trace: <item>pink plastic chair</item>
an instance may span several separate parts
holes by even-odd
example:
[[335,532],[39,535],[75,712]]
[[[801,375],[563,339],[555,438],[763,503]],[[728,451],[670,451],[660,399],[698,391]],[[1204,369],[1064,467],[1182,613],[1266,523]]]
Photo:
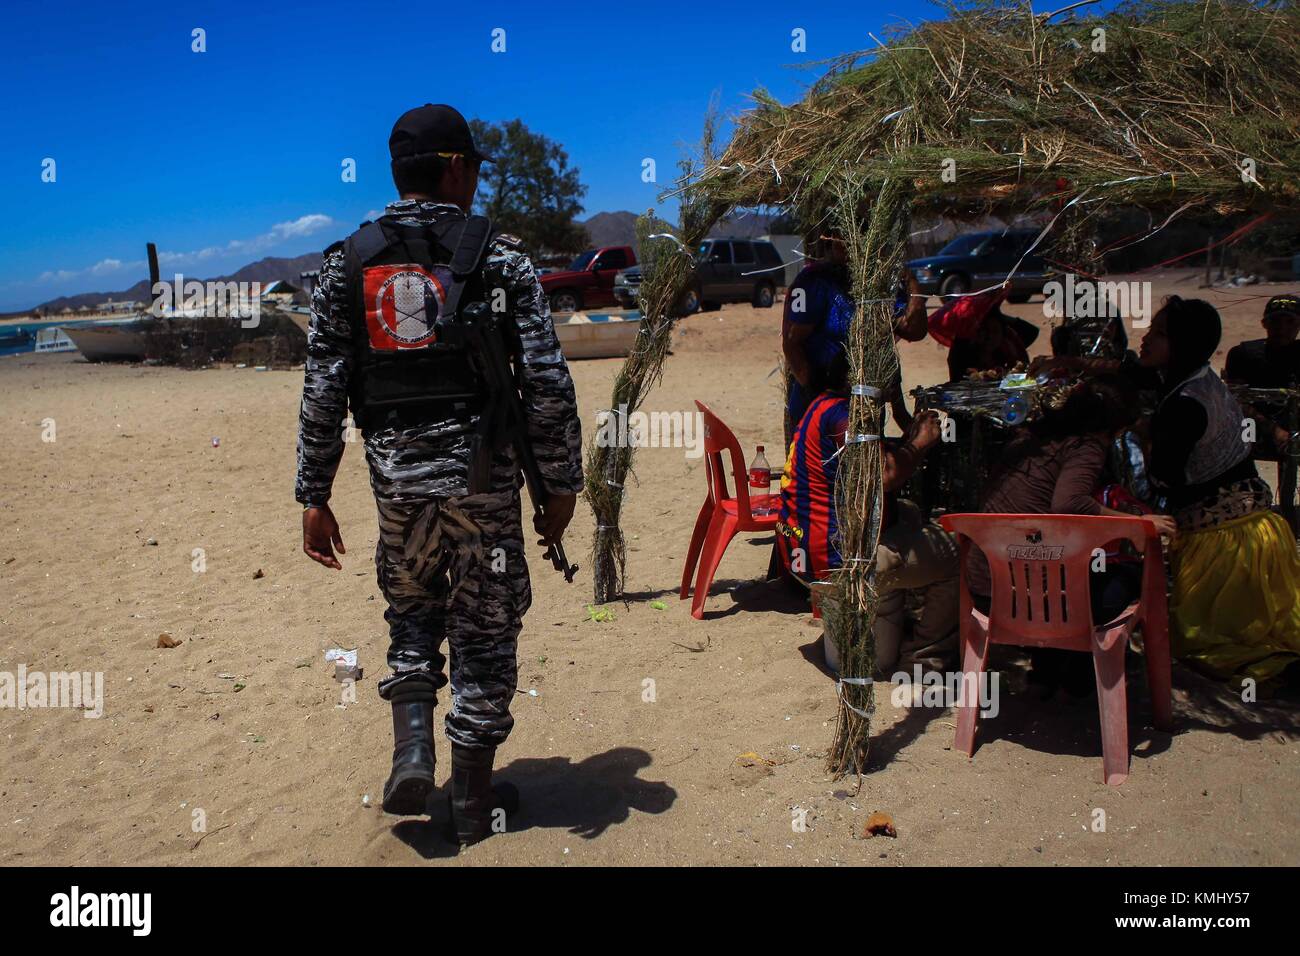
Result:
[[[750,495],[747,469],[740,444],[728,427],[703,403],[695,401],[704,419],[704,444],[706,468],[707,496],[698,514],[688,551],[680,588],[680,599],[690,596],[690,578],[699,562],[691,611],[693,618],[702,619],[704,606],[712,580],[728,545],[737,533],[772,531],[777,524],[779,495]],[[730,459],[730,470],[737,489],[733,497],[728,491],[726,453]],[[770,514],[754,515],[753,507],[773,510]]]
[[[1172,730],[1171,671],[1163,555],[1154,525],[1145,518],[1077,515],[953,514],[939,518],[944,529],[958,535],[961,561],[960,622],[963,688],[978,687],[992,643],[1058,648],[1092,653],[1096,677],[1103,749],[1103,777],[1106,784],[1118,787],[1127,777],[1129,762],[1125,659],[1129,638],[1136,625],[1143,624],[1147,674],[1157,729]],[[1112,621],[1096,624],[1092,619],[1088,584],[1094,550],[1120,539],[1129,540],[1144,556],[1142,596]],[[966,563],[972,541],[988,557],[992,587],[989,616],[974,609],[967,584]],[[959,704],[955,748],[973,756],[979,704],[969,693]]]

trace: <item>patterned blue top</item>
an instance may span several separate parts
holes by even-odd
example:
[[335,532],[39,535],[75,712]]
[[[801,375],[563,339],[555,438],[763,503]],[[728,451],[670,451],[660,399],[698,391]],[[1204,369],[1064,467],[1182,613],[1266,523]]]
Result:
[[[815,262],[803,268],[787,291],[785,317],[791,324],[812,326],[813,330],[803,344],[815,385],[811,390],[804,388],[791,375],[788,390],[788,407],[791,423],[798,423],[814,397],[822,390],[825,376],[833,360],[845,347],[854,312],[853,303],[849,293],[849,276],[846,266]],[[895,316],[901,316],[907,307],[907,289],[901,285],[896,293]],[[797,290],[803,290],[802,309],[798,310],[794,307],[798,302]]]

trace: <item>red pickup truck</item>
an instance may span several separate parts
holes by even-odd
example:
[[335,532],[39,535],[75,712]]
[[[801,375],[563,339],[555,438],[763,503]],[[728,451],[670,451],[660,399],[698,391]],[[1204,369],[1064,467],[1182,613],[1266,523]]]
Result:
[[615,306],[613,286],[616,273],[637,263],[635,254],[631,246],[610,246],[587,250],[576,257],[565,271],[546,274],[539,277],[542,287],[549,300],[552,312],[570,312],[590,308]]

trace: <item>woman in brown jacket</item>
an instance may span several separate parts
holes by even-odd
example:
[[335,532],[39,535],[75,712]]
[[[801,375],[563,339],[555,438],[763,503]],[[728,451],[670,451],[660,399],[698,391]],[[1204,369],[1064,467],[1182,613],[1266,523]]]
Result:
[[[1138,402],[1130,389],[1118,377],[1108,376],[1085,381],[1069,398],[1062,409],[1026,426],[1023,433],[1010,443],[989,481],[982,508],[985,513],[1030,514],[1129,515],[1103,506],[1094,494],[1104,483],[1110,444],[1135,421]],[[1091,574],[1090,586],[1093,620],[1101,623],[1115,618],[1140,592],[1142,565],[1111,562],[1106,571]],[[1047,649],[1034,649],[1032,680],[1051,694],[1061,685],[1074,694],[1086,694],[1094,687],[1090,661],[1083,655]],[[974,604],[987,614],[990,600],[990,580],[986,558],[974,547],[967,563],[968,581]],[[1173,534],[1173,521],[1164,515],[1150,516],[1163,534]]]

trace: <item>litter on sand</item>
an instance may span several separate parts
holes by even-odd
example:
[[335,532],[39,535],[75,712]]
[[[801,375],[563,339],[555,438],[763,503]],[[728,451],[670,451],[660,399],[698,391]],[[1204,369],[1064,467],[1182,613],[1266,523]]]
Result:
[[897,839],[897,834],[891,815],[882,811],[875,811],[868,816],[864,826],[863,837],[868,838],[876,836],[886,836]]
[[348,650],[336,648],[325,651],[325,662],[333,662],[335,666],[334,678],[340,682],[359,679],[364,671],[358,665],[357,649]]

